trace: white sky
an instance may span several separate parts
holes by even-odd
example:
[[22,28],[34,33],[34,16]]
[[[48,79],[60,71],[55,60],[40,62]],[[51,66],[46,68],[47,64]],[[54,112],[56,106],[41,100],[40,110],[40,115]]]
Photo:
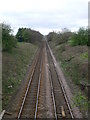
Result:
[[62,27],[63,28],[68,28],[72,30],[76,30],[80,27],[84,27],[88,26],[88,0],[0,0],[0,22],[4,22],[10,24],[15,33],[16,33],[19,27],[26,27],[40,31],[43,35],[47,34],[52,31],[60,31]]

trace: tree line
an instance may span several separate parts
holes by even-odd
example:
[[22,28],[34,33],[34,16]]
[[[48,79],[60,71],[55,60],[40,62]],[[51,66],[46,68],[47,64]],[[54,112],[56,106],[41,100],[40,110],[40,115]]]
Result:
[[17,34],[16,35],[16,39],[17,37],[18,41],[21,41],[33,43],[37,44],[37,43],[41,42],[42,38],[43,35],[39,32],[34,30],[32,30],[29,28],[19,28]]
[[[17,33],[14,37],[13,32],[13,30],[12,30],[10,25],[4,24],[2,24],[2,47],[3,51],[7,51],[9,52],[14,48],[12,47],[16,47],[17,46],[17,42],[27,42],[39,45],[41,43],[43,35],[39,32],[34,30],[32,30],[29,28],[19,28]],[[48,41],[55,41],[53,42],[57,45],[58,44],[66,43],[67,41],[70,45],[74,46],[79,45],[87,45],[89,44],[88,39],[88,35],[89,37],[88,32],[89,31],[86,27],[86,29],[82,27],[83,28],[81,28],[76,32],[71,32],[70,30],[66,29],[65,28],[64,32],[58,32],[60,33],[52,32],[51,32],[47,35]]]
[[12,34],[13,30],[11,29],[10,25],[2,24],[2,49],[3,51],[7,51],[10,52],[14,46],[15,47],[16,47],[17,41],[16,37]]
[[13,32],[13,30],[12,30],[10,25],[4,24],[2,24],[2,50],[5,51],[11,52],[13,48],[17,46],[17,42],[27,42],[39,45],[41,42],[43,36],[40,32],[33,30],[32,30],[29,28],[19,28],[17,33],[14,37]]
[[86,29],[82,27],[83,28],[78,28],[80,29],[76,32],[66,31],[57,33],[55,32],[51,32],[47,35],[48,41],[53,41],[56,45],[59,44],[66,43],[66,42],[70,44],[71,46],[84,45],[89,45],[88,40],[88,31],[87,27]]

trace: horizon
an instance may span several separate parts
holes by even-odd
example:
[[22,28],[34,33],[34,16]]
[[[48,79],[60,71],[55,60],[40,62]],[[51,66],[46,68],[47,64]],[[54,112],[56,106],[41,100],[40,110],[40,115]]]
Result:
[[81,27],[87,27],[88,25],[88,0],[52,0],[44,0],[46,1],[38,0],[39,1],[31,0],[22,0],[22,2],[17,0],[16,1],[8,0],[3,0],[2,2],[1,0],[0,14],[0,18],[1,18],[0,22],[3,23],[3,22],[9,24],[10,24],[11,28],[14,30],[14,34],[16,34],[19,28],[23,27],[30,28],[34,30],[39,31],[41,34],[46,35],[50,32],[55,31],[61,31],[61,29],[66,28],[70,29],[72,31],[76,31]]

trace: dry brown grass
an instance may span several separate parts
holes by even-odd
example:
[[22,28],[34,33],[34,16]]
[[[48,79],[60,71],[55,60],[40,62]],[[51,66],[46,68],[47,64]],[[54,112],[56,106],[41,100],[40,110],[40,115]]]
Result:
[[26,73],[27,68],[32,60],[37,49],[37,47],[36,46],[29,43],[25,43],[21,42],[22,43],[18,43],[17,48],[14,48],[12,52],[12,53],[3,52],[3,62],[2,67],[3,65],[2,69],[3,73],[2,71],[2,75],[3,91],[3,108],[7,105],[11,97],[17,89],[21,82],[23,80]]

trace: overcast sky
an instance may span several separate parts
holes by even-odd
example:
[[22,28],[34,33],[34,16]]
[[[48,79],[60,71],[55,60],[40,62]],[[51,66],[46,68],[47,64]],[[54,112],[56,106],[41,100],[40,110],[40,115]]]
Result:
[[19,27],[26,27],[40,31],[44,35],[49,33],[51,31],[60,31],[62,27],[63,28],[68,28],[72,30],[76,30],[80,27],[84,27],[88,26],[88,0],[0,0],[0,22],[4,22],[10,24],[15,33],[16,33]]

